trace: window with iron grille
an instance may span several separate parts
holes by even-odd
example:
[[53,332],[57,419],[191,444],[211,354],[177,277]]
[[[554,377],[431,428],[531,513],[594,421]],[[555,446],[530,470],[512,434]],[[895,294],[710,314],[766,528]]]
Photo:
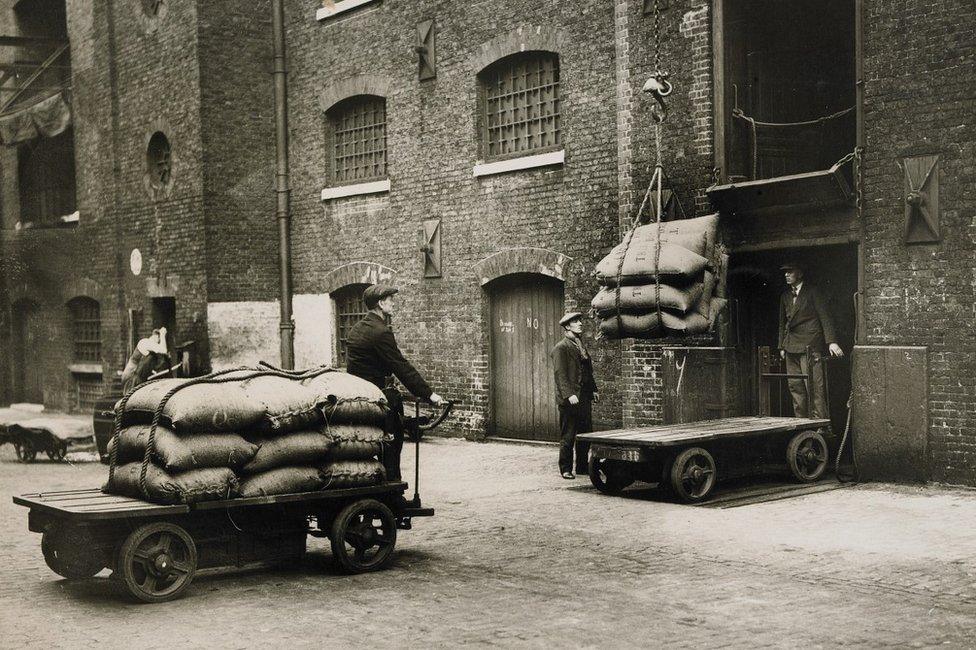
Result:
[[347,361],[346,350],[346,343],[349,330],[361,319],[365,316],[368,311],[363,300],[363,292],[369,284],[351,284],[340,289],[332,294],[335,304],[336,324],[337,358],[336,365],[344,367]]
[[557,55],[543,52],[530,52],[512,56],[497,62],[481,75],[483,94],[482,110],[484,155],[489,158],[522,154],[557,147],[560,143],[559,59]]
[[99,303],[91,298],[80,297],[72,300],[68,303],[71,321],[73,346],[74,350],[73,357],[75,362],[88,363],[101,363],[100,312]]
[[20,221],[24,222],[47,223],[58,222],[61,217],[76,212],[76,184],[72,130],[68,129],[58,136],[37,138],[21,146],[18,153],[18,165],[20,208],[21,212]]
[[386,109],[385,99],[377,96],[363,95],[344,100],[329,111],[331,138],[333,177],[336,183],[361,182],[385,178],[387,174]]
[[75,381],[77,392],[77,406],[80,411],[90,413],[103,393],[103,389],[102,380],[100,375],[75,375]]

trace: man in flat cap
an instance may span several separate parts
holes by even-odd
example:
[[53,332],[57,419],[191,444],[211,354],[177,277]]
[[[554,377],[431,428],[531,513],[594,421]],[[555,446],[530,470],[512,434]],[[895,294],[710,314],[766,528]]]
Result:
[[390,406],[386,429],[395,439],[384,457],[388,481],[400,481],[399,459],[404,435],[401,418],[403,414],[403,401],[399,393],[393,386],[393,375],[416,397],[428,400],[436,405],[442,403],[443,399],[433,391],[421,375],[403,355],[399,349],[389,322],[394,310],[394,295],[399,291],[395,287],[384,284],[374,284],[364,290],[363,299],[369,312],[350,329],[347,339],[347,371],[372,383],[382,389]]
[[559,412],[561,442],[559,458],[559,470],[563,478],[574,479],[574,448],[576,473],[587,473],[588,443],[577,442],[577,434],[592,431],[591,403],[597,396],[597,387],[594,379],[591,359],[582,341],[582,313],[571,312],[564,315],[559,322],[566,336],[554,346],[551,354],[554,368],[556,396]]
[[796,262],[790,261],[781,266],[788,288],[781,296],[779,311],[779,346],[781,358],[785,359],[787,374],[806,374],[811,376],[810,394],[813,403],[808,405],[808,395],[805,380],[791,378],[788,382],[796,417],[829,418],[826,402],[824,371],[821,357],[826,348],[830,355],[840,357],[844,354],[838,343],[833,322],[827,304],[817,288],[804,280],[803,270]]

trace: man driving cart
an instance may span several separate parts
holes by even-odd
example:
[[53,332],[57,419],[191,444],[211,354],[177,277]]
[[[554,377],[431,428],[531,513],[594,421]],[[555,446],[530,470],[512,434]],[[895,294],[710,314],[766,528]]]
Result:
[[382,389],[390,407],[385,428],[394,437],[388,453],[382,455],[388,481],[399,481],[401,477],[399,462],[404,435],[403,422],[403,398],[393,386],[393,375],[417,398],[427,400],[438,406],[445,400],[432,390],[425,380],[400,351],[389,323],[394,311],[394,296],[399,289],[387,284],[374,284],[364,290],[363,299],[368,313],[350,329],[347,339],[347,372],[367,380]]

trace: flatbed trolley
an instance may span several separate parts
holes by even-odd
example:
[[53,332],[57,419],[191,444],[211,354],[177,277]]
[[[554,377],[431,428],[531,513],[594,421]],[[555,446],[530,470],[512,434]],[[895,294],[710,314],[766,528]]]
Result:
[[15,503],[29,508],[28,530],[42,533],[41,551],[50,569],[66,578],[90,578],[107,566],[129,594],[144,602],[164,602],[178,597],[189,586],[198,568],[242,567],[260,563],[289,563],[300,559],[305,552],[307,535],[330,538],[333,555],[340,568],[354,574],[382,569],[392,557],[399,529],[410,529],[413,517],[433,516],[434,510],[403,500],[406,482],[386,482],[381,485],[292,494],[228,499],[187,504],[163,505],[101,492],[98,488],[29,494],[13,497]]
[[828,464],[828,446],[820,430],[829,427],[830,420],[768,416],[746,416],[677,424],[615,430],[581,434],[578,439],[590,442],[589,476],[594,486],[603,493],[615,495],[637,480],[668,486],[681,501],[690,502],[704,501],[711,492],[720,473],[725,478],[750,475],[764,471],[770,466],[786,466],[795,479],[802,482],[816,481],[823,474]]
[[[398,530],[411,530],[413,518],[434,516],[434,509],[423,507],[419,493],[419,444],[416,451],[414,493],[410,501],[404,498],[408,483],[392,480],[377,485],[268,496],[243,497],[184,504],[165,505],[103,492],[99,488],[35,493],[12,497],[15,504],[29,508],[28,529],[42,534],[41,547],[45,561],[54,572],[66,578],[88,578],[108,567],[127,593],[143,602],[163,602],[177,598],[186,590],[199,568],[237,568],[259,564],[291,563],[301,559],[306,549],[307,536],[329,537],[334,558],[340,569],[352,574],[384,569],[393,556]],[[427,432],[445,420],[454,404],[448,401],[434,421],[419,416],[403,418],[408,431],[418,427]]]
[[683,502],[696,502],[706,500],[720,475],[724,479],[758,474],[785,467],[798,482],[811,482],[820,478],[828,466],[829,448],[822,432],[830,432],[831,420],[772,416],[769,387],[774,383],[795,379],[807,379],[808,403],[813,403],[808,375],[786,373],[770,348],[764,345],[757,350],[757,381],[760,415],[727,418],[580,434],[579,439],[590,442],[589,476],[594,486],[603,493],[616,494],[639,479],[670,489]]

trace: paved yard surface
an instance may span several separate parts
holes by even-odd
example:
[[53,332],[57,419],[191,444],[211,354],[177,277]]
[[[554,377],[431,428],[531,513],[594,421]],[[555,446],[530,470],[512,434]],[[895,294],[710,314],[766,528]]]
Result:
[[10,494],[99,485],[108,469],[98,464],[16,463],[10,446],[0,447],[0,647],[131,648],[194,647],[451,647],[459,645],[510,647],[913,647],[976,648],[976,491],[869,484],[730,509],[710,509],[663,502],[650,490],[629,491],[625,497],[606,497],[594,491],[587,480],[565,481],[556,474],[554,448],[435,439],[422,443],[422,495],[439,513],[399,535],[397,557],[390,571],[360,576],[340,576],[332,569],[327,540],[311,539],[305,562],[294,568],[198,576],[184,599],[160,605],[134,605],[121,598],[106,572],[91,580],[63,581],[44,565],[37,534],[27,533],[25,509],[12,505]]

